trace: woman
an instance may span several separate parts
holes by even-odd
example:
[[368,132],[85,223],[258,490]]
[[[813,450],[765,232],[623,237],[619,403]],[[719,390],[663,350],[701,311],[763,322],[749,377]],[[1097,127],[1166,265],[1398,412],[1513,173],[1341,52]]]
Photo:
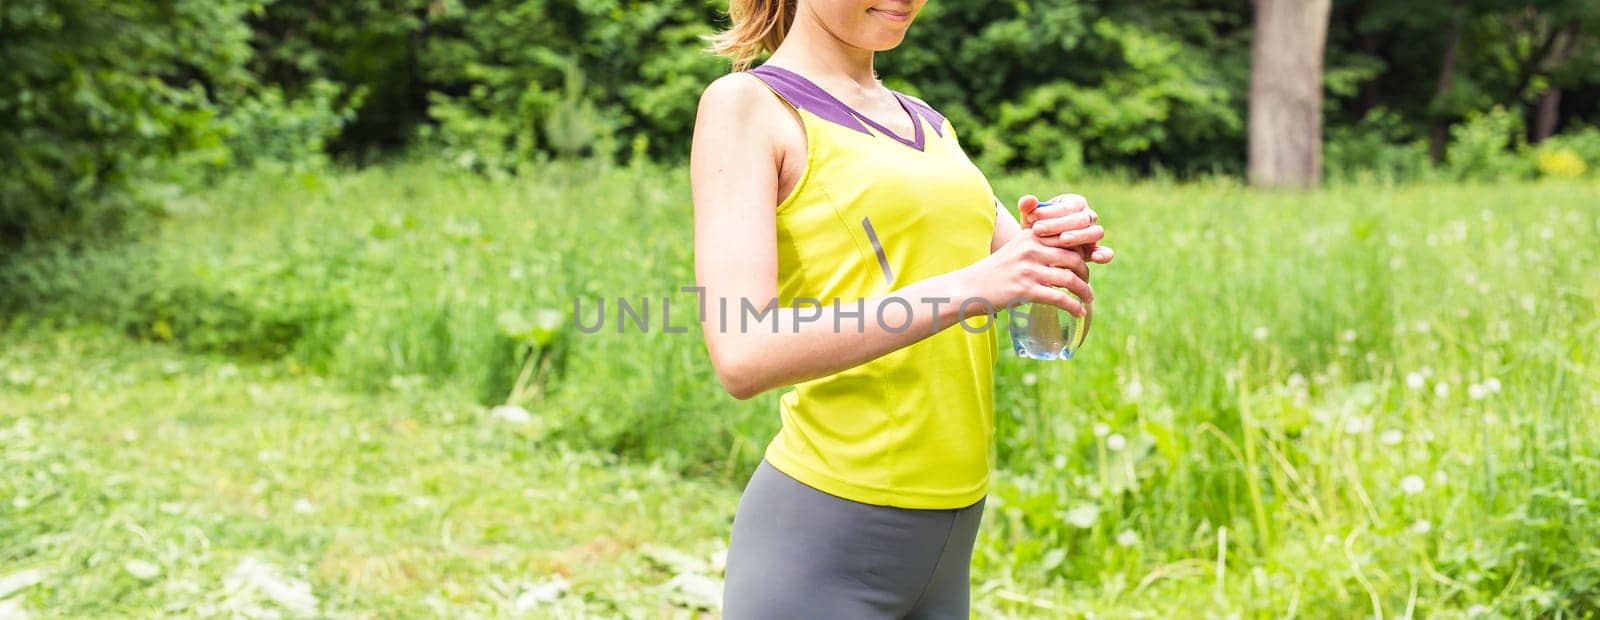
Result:
[[[700,101],[691,157],[696,270],[708,353],[724,389],[741,400],[780,386],[797,386],[780,397],[781,428],[750,480],[734,518],[726,567],[725,618],[966,618],[969,604],[968,567],[989,481],[993,435],[992,368],[998,351],[995,308],[1039,301],[1085,316],[1093,299],[1086,263],[1112,260],[1094,213],[1079,196],[1061,196],[1046,206],[1026,195],[1018,203],[1031,234],[1006,209],[957,143],[956,129],[925,101],[885,89],[873,73],[873,53],[898,46],[925,0],[732,0],[732,28],[714,38],[714,48],[733,59],[736,71],[709,84]],[[771,57],[757,69],[744,70],[765,51]]]

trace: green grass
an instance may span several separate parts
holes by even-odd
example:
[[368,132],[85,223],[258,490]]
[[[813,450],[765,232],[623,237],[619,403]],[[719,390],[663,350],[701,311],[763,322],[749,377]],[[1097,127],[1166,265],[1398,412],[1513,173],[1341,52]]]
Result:
[[[266,594],[225,586],[225,580],[247,557],[277,567],[283,579],[307,582],[323,614],[371,617],[493,615],[514,610],[516,596],[560,575],[578,596],[548,609],[597,612],[671,610],[661,586],[671,575],[648,559],[653,546],[665,545],[704,558],[717,551],[738,491],[712,482],[687,480],[649,464],[626,464],[601,454],[531,440],[527,428],[494,419],[460,395],[403,385],[358,395],[280,364],[237,364],[219,357],[186,355],[165,346],[132,343],[106,330],[78,329],[54,332],[13,332],[0,340],[0,439],[6,447],[0,466],[0,575],[43,570],[43,582],[20,592],[24,607],[69,617],[221,614],[274,605]],[[157,574],[140,576],[128,563],[147,562]]]
[[[0,474],[0,575],[43,575],[4,603],[68,615],[194,615],[260,601],[226,590],[227,577],[249,556],[307,583],[327,616],[464,616],[514,614],[516,597],[565,574],[567,592],[533,615],[692,615],[665,583],[686,570],[667,547],[704,563],[720,546],[744,480],[776,426],[776,392],[741,402],[720,392],[692,320],[691,208],[684,170],[554,166],[533,177],[495,182],[416,164],[351,172],[243,176],[172,206],[173,217],[142,243],[83,249],[29,247],[0,267],[0,343]],[[1000,466],[975,559],[975,609],[983,616],[1593,617],[1600,609],[1600,432],[1589,422],[1600,409],[1600,184],[1336,186],[1314,194],[1255,192],[1223,179],[1184,184],[1059,183],[1029,176],[994,179],[1001,197],[1080,190],[1100,212],[1119,259],[1096,270],[1097,323],[1078,359],[1062,364],[1003,358],[996,373]],[[530,337],[542,310],[570,318],[574,299],[650,298],[652,330],[582,334],[570,328]],[[521,380],[532,422],[507,425],[487,413],[514,391],[530,341],[542,343],[546,369]],[[661,331],[661,298],[688,334]]]

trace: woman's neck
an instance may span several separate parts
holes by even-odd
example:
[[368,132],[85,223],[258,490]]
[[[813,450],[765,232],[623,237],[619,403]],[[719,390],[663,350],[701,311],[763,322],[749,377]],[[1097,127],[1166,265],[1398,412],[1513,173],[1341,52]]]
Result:
[[874,91],[881,88],[873,67],[874,51],[849,45],[822,26],[814,17],[802,13],[797,15],[791,28],[778,48],[768,60],[838,86],[852,85],[860,92]]

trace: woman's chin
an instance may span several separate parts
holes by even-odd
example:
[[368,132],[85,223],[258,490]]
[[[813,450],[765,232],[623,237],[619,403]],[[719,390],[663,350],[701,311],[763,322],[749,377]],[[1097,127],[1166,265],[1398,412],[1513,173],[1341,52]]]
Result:
[[904,33],[897,33],[892,36],[878,37],[873,38],[869,44],[862,46],[868,49],[879,52],[891,50],[901,45],[904,40]]

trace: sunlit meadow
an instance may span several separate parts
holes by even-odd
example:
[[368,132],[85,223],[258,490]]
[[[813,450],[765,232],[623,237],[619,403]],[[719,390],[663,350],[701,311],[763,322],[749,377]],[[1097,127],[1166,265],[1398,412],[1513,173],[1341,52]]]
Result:
[[[714,617],[722,550],[740,488],[776,426],[776,392],[737,402],[718,388],[693,321],[692,208],[682,168],[552,166],[515,180],[491,180],[421,164],[347,172],[262,173],[230,179],[202,195],[173,198],[161,229],[137,242],[93,248],[38,247],[11,258],[0,279],[13,299],[0,335],[0,616]],[[1095,271],[1096,324],[1077,360],[1045,363],[1011,357],[1004,336],[997,377],[998,471],[974,560],[974,612],[982,617],[1592,617],[1600,612],[1600,431],[1592,421],[1600,406],[1600,185],[1590,182],[1501,185],[1339,185],[1314,193],[1261,193],[1225,179],[1184,183],[995,178],[1000,197],[1081,191],[1100,213],[1119,258]],[[573,302],[649,299],[650,329],[575,330]],[[672,304],[672,333],[660,322],[663,298]]]

